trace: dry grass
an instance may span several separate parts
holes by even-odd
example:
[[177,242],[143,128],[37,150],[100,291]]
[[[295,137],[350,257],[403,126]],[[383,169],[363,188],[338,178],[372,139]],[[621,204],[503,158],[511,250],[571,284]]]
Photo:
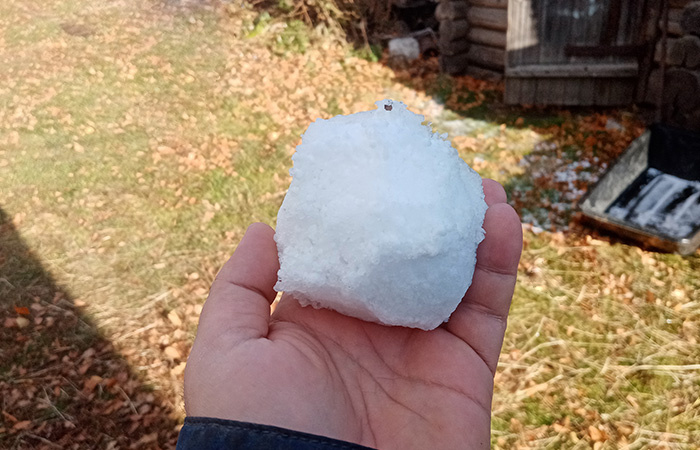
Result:
[[[699,399],[700,258],[657,254],[563,229],[586,182],[570,186],[552,179],[553,172],[574,170],[592,179],[640,130],[631,111],[579,112],[512,109],[498,104],[499,87],[469,79],[438,76],[432,61],[398,72],[356,57],[349,45],[294,22],[286,25],[245,5],[121,0],[105,3],[65,0],[45,4],[14,0],[0,4],[0,145],[0,207],[6,212],[0,257],[0,280],[4,352],[0,372],[4,411],[16,418],[0,417],[0,447],[35,448],[62,435],[42,433],[88,405],[116,409],[104,419],[109,423],[146,420],[159,407],[171,422],[150,423],[141,434],[93,436],[76,442],[67,428],[63,437],[79,448],[133,440],[143,447],[172,445],[174,423],[182,419],[181,393],[182,371],[208,285],[251,221],[272,223],[289,181],[290,155],[303,129],[315,118],[369,109],[374,101],[388,96],[403,101],[449,135],[462,156],[483,174],[504,182],[522,214],[549,231],[527,232],[521,274],[496,385],[493,444],[501,448],[691,448],[698,441]],[[66,375],[74,394],[93,387],[79,403],[47,390],[46,397],[59,413],[47,414],[42,390],[26,392],[11,384],[22,373],[47,373],[56,345],[45,321],[64,312],[85,325],[86,340],[61,330],[62,348],[80,358],[97,341],[105,350],[94,372]],[[110,366],[129,371],[125,396],[111,382]],[[19,328],[17,306],[30,308],[30,323]],[[608,118],[624,126],[625,133],[605,128]],[[11,258],[18,247],[31,252],[31,259]],[[591,169],[571,168],[574,161],[593,161]],[[92,374],[104,379],[93,386]]]
[[556,235],[529,236],[522,264],[522,271],[497,380],[498,390],[494,406],[495,426],[500,432],[496,442],[501,447],[524,446],[554,448],[621,448],[656,448],[663,443],[669,448],[693,448],[698,438],[700,379],[700,352],[697,345],[700,326],[700,284],[696,276],[699,262],[697,257],[683,258],[652,253],[595,239]]

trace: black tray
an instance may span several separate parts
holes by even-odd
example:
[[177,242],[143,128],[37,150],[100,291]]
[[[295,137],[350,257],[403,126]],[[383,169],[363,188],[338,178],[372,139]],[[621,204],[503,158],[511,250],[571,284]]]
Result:
[[691,254],[700,246],[700,218],[698,213],[700,204],[700,133],[685,130],[662,124],[653,124],[641,137],[634,141],[614,165],[610,167],[584,197],[580,204],[584,219],[588,222],[651,247],[686,255]]

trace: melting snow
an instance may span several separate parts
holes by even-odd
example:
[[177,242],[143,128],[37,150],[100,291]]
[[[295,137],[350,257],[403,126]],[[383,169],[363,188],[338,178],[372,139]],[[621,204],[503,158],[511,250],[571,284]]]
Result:
[[651,167],[641,176],[641,185],[636,184],[636,190],[632,195],[625,193],[609,208],[608,213],[613,218],[627,222],[643,229],[660,232],[675,239],[687,237],[700,228],[700,182],[682,179],[662,172]]

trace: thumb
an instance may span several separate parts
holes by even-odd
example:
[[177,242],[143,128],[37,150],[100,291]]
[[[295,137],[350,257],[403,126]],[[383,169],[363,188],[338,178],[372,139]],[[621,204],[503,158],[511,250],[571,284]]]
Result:
[[249,227],[233,255],[224,265],[212,285],[209,296],[201,314],[197,337],[204,345],[220,340],[227,343],[238,342],[267,336],[270,313],[270,305],[275,298],[274,286],[279,268],[276,245],[273,238],[274,230],[265,224],[255,223]]

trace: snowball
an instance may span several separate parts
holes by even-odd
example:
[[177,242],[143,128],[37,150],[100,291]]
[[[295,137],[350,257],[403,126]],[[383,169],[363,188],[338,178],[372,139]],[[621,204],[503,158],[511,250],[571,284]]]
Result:
[[423,125],[424,117],[408,111],[403,103],[383,100],[375,110],[313,122],[304,134],[293,158],[292,182],[278,214],[276,235],[280,264],[276,289],[292,295],[304,306],[330,308],[343,314],[388,325],[433,329],[448,319],[471,284],[476,262],[476,248],[485,235],[482,226],[486,209],[480,176],[465,163],[444,137],[433,133],[429,125]]

